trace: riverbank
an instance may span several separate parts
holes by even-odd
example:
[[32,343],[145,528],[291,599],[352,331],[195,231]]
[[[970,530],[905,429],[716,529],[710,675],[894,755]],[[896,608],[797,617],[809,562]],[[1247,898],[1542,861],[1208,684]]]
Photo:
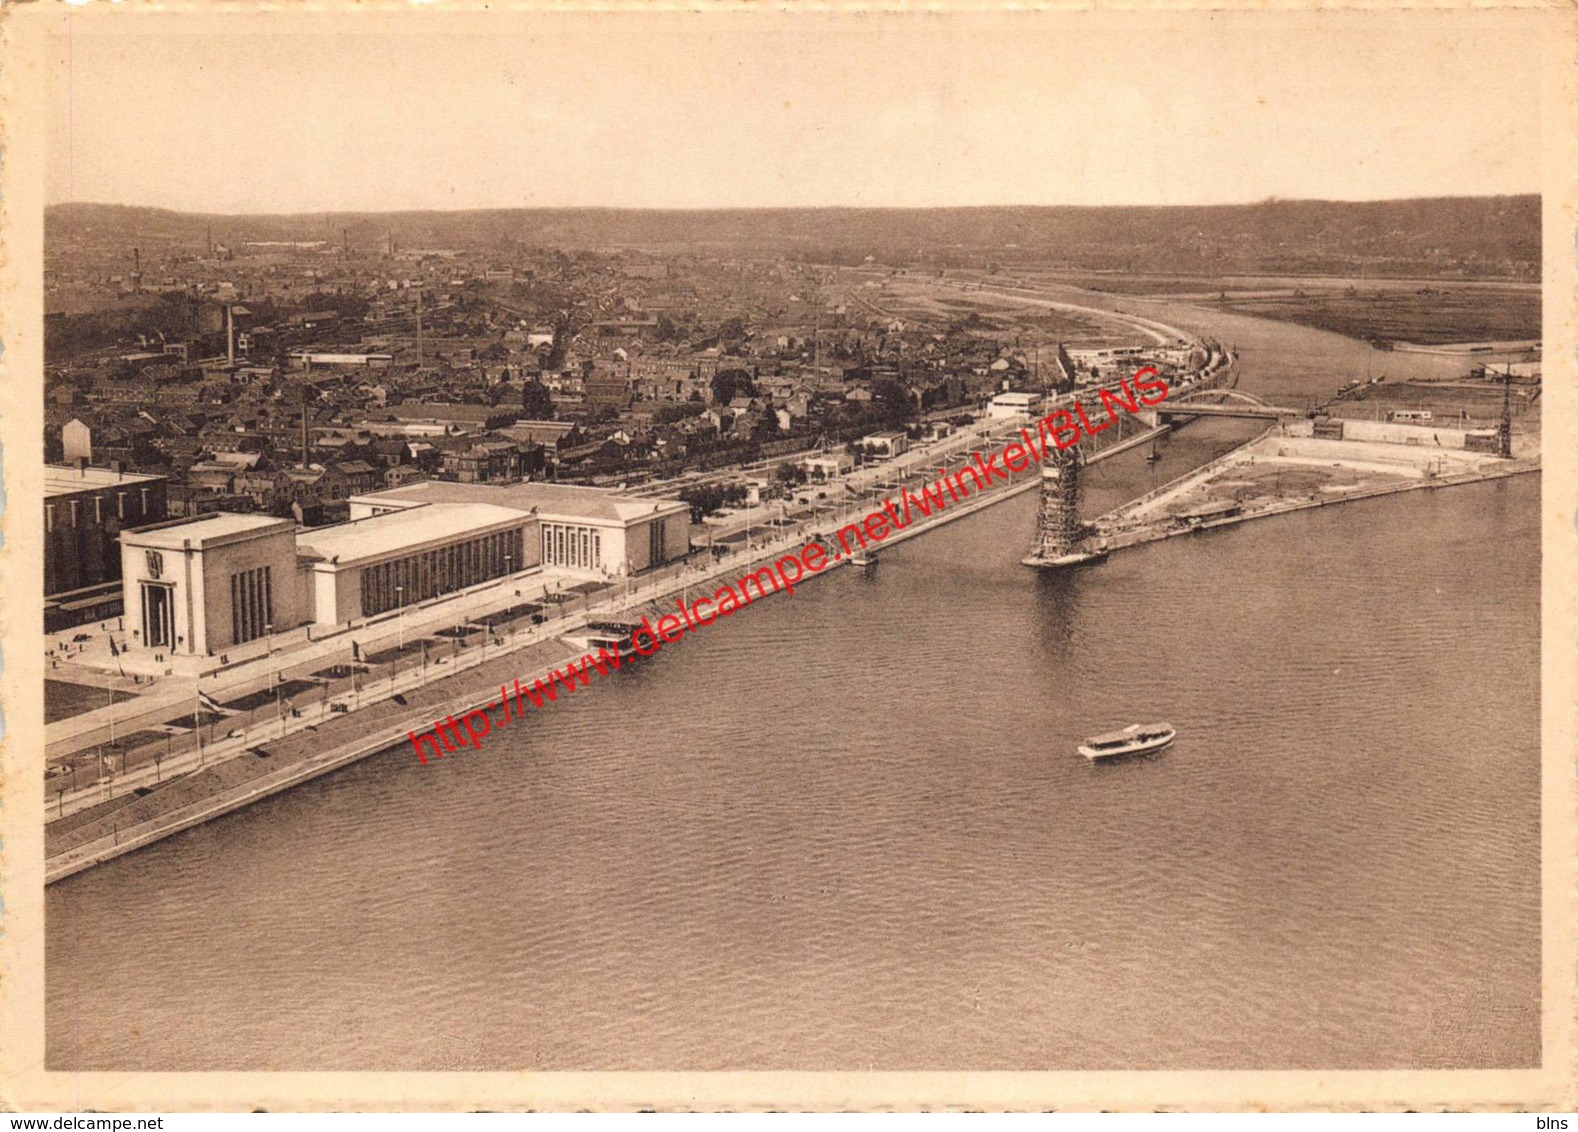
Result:
[[[646,1070],[674,1065],[791,1069],[819,1057],[900,1070],[919,1061],[1080,1071],[1093,1055],[1148,1065],[1517,1065],[1539,1062],[1540,476],[1405,495],[1122,554],[1093,569],[1036,575],[1022,566],[1038,500],[1029,494],[897,547],[869,577],[850,571],[771,603],[602,689],[496,733],[479,759],[462,752],[425,768],[402,749],[357,762],[47,889],[48,1063],[59,1072],[431,1069]],[[1244,388],[1276,404],[1308,404],[1366,372],[1370,347],[1289,326],[1201,314],[1211,335],[1244,347]],[[1081,484],[1088,517],[1102,514],[1208,461],[1262,427],[1201,419],[1157,445],[1095,466]],[[1092,768],[1072,744],[1135,719],[1169,719],[1181,736],[1161,761]],[[1451,358],[1373,355],[1375,373],[1454,373]],[[1201,876],[1225,878],[1227,905]]]
[[[112,779],[101,802],[93,788],[57,797],[57,820],[46,825],[46,884],[71,875],[405,741],[408,732],[428,730],[433,719],[493,707],[500,686],[544,680],[585,648],[565,639],[595,620],[635,620],[666,598],[706,583],[743,577],[875,511],[902,488],[930,480],[933,474],[914,465],[896,478],[872,482],[824,510],[772,529],[777,533],[723,558],[694,562],[642,579],[638,587],[607,587],[580,595],[576,613],[561,605],[556,622],[515,632],[528,606],[472,610],[471,622],[482,621],[479,644],[429,663],[415,640],[393,650],[386,679],[351,675],[325,680],[313,721],[299,709],[268,714],[245,730],[234,729],[219,743],[195,748],[121,776],[119,800]],[[1040,486],[1037,473],[988,489],[890,533],[883,543],[899,543]],[[1165,426],[1124,435],[1121,426],[1084,446],[1086,463],[1096,463],[1149,442],[1170,430]],[[945,459],[947,465],[1016,437],[1020,421],[984,429],[974,445]],[[1200,377],[1207,383],[1232,379],[1234,360],[1225,357]],[[412,663],[400,671],[402,654],[421,652],[421,666]],[[369,708],[379,712],[372,736],[366,730]]]
[[[121,795],[87,807],[78,805],[46,825],[46,883],[51,883],[409,740],[405,733],[429,728],[433,719],[496,706],[499,686],[543,680],[585,650],[564,640],[591,621],[633,619],[657,611],[658,601],[720,579],[744,577],[819,536],[829,537],[897,493],[876,483],[838,509],[793,526],[739,554],[650,580],[638,591],[613,595],[555,623],[550,639],[532,636],[496,644],[491,660],[485,649],[449,659],[449,670],[436,680],[424,669],[393,673],[388,680],[366,680],[351,710],[332,712],[327,693],[313,722],[281,715],[278,738],[239,735],[226,747],[200,747],[123,783]],[[964,518],[1040,486],[1040,475],[1030,475],[986,490],[890,533],[881,545],[896,544]],[[1166,426],[1114,439],[1090,451],[1086,462],[1096,463],[1146,443],[1170,431]],[[932,475],[916,468],[894,483],[916,487]],[[372,708],[379,714],[375,733],[369,736],[366,723]]]
[[1417,444],[1316,438],[1301,430],[1295,436],[1276,426],[1243,445],[1112,512],[1096,522],[1096,542],[1108,552],[1293,512],[1411,491],[1437,489],[1539,472],[1538,455],[1504,460],[1454,448],[1429,448]]

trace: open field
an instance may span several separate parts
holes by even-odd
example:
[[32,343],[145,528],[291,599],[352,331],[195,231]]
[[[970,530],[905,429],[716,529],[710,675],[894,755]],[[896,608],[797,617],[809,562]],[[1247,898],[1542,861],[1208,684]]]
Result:
[[1125,295],[1161,297],[1199,302],[1219,309],[1286,321],[1362,339],[1430,345],[1461,342],[1535,340],[1541,337],[1541,295],[1537,286],[1489,281],[1471,283],[1407,280],[1348,280],[1331,277],[1222,276],[1217,278],[1155,275],[1083,275],[1059,280],[1092,290]]
[[851,293],[859,300],[900,319],[932,326],[938,330],[968,321],[975,333],[1023,342],[1027,331],[1032,341],[1061,342],[1071,346],[1093,348],[1146,344],[1149,340],[1121,320],[1104,318],[1094,312],[1069,310],[1032,304],[1002,294],[944,289],[923,275],[891,279],[879,288],[859,287]]
[[1363,469],[1334,464],[1304,464],[1284,463],[1235,468],[1231,479],[1208,480],[1195,495],[1183,497],[1179,505],[1185,507],[1223,500],[1234,500],[1247,503],[1306,495],[1321,491],[1335,491],[1405,482],[1411,477],[1368,469]]
[[1542,336],[1540,294],[1523,288],[1473,291],[1425,288],[1412,292],[1367,288],[1335,293],[1311,290],[1299,295],[1280,294],[1264,298],[1233,298],[1219,305],[1236,312],[1289,321],[1362,339],[1433,344],[1469,341],[1538,339]]

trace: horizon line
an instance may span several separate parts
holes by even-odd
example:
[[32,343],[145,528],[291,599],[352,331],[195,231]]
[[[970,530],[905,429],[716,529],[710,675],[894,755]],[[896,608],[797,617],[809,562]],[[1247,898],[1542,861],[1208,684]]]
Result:
[[776,212],[900,212],[1018,210],[1094,210],[1115,209],[1150,210],[1255,207],[1276,204],[1368,205],[1459,200],[1544,199],[1542,190],[1510,193],[1455,193],[1432,196],[1353,198],[1268,196],[1251,200],[1178,203],[1104,203],[1100,204],[1044,203],[938,204],[916,205],[824,204],[714,205],[533,204],[529,205],[482,205],[458,207],[324,208],[283,211],[229,211],[181,208],[163,205],[94,200],[71,200],[46,203],[44,210],[77,207],[137,209],[187,216],[261,219],[318,216],[384,216],[402,214],[457,215],[492,212],[616,212],[677,214],[719,212],[763,213]]

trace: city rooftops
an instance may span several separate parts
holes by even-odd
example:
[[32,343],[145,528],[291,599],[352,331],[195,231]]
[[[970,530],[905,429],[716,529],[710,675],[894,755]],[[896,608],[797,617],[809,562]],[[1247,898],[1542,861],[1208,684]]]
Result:
[[124,531],[121,536],[123,542],[141,546],[175,550],[190,549],[201,550],[225,543],[294,529],[294,521],[266,515],[230,512],[215,512],[135,530]]
[[688,511],[688,505],[676,500],[644,498],[619,494],[608,489],[532,482],[501,485],[472,484],[430,480],[352,497],[351,502],[380,507],[412,507],[425,503],[486,503],[525,512],[535,511],[543,517],[553,519],[612,522],[625,525],[648,518]]
[[131,485],[164,479],[165,476],[119,472],[109,468],[89,466],[80,467],[57,465],[45,465],[45,498],[49,497],[122,485]]
[[445,544],[524,524],[528,517],[517,510],[483,503],[437,503],[373,516],[346,523],[299,531],[297,542],[298,549],[316,557],[341,566],[413,551],[435,544]]
[[387,410],[394,419],[402,421],[426,421],[482,424],[496,417],[518,417],[518,412],[505,407],[483,405],[409,401],[403,401]]

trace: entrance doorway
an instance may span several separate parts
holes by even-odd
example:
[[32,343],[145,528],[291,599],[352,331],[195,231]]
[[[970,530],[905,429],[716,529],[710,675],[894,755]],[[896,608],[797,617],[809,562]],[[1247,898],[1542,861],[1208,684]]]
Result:
[[142,597],[142,628],[144,645],[150,648],[169,648],[174,642],[173,587],[146,583],[141,585]]

